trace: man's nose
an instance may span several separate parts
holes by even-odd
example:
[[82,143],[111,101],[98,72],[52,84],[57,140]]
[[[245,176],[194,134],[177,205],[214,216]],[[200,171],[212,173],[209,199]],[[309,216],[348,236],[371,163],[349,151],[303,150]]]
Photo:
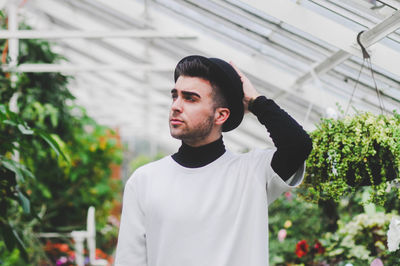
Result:
[[177,97],[172,103],[171,110],[175,112],[182,112],[182,102],[180,98],[181,97]]

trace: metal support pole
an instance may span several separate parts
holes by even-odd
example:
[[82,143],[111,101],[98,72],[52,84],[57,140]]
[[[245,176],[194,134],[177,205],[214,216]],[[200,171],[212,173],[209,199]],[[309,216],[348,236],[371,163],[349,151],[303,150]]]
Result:
[[[8,29],[10,32],[14,32],[18,31],[18,13],[17,6],[15,1],[8,1],[7,5],[8,25]],[[8,51],[10,59],[9,64],[11,68],[15,67],[17,65],[19,48],[19,40],[15,38],[9,38],[8,41]],[[10,100],[9,104],[10,110],[17,113],[18,111],[18,107],[17,103],[18,97],[18,92],[14,92]],[[13,151],[12,159],[18,163],[20,159],[20,154],[18,148],[20,144],[15,142],[17,149]],[[15,73],[11,73],[10,77],[11,83],[11,88],[15,88],[16,81],[17,77]]]
[[9,1],[8,4],[7,8],[8,20],[8,32],[10,32],[9,43],[9,52],[10,60],[9,64],[12,66],[16,66],[17,65],[18,53],[18,44],[19,40],[11,35],[15,34],[18,30],[18,16],[17,11],[18,13],[17,7],[15,1]]
[[[17,6],[15,1],[9,1],[8,4],[7,8],[8,16],[8,28],[9,32],[14,33],[18,31],[18,11]],[[12,68],[16,66],[18,62],[19,46],[19,40],[16,38],[10,38],[8,39],[9,45],[9,55],[10,59],[9,66]],[[17,77],[14,73],[11,73],[10,80],[11,78],[11,85],[14,89],[16,81]],[[10,107],[12,111],[17,112],[17,108],[16,103],[14,107],[10,102]],[[12,98],[16,98],[19,96],[14,94]],[[18,99],[15,99],[15,104],[17,100]]]

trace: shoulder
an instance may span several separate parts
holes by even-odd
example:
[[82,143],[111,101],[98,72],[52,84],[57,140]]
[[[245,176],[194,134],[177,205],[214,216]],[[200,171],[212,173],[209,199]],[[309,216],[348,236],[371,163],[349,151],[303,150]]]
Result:
[[136,169],[129,178],[127,182],[127,186],[134,182],[145,182],[145,180],[157,173],[159,173],[167,170],[172,164],[172,159],[170,155],[169,155],[160,159],[146,164]]
[[254,160],[260,158],[272,158],[273,155],[276,150],[276,148],[265,148],[267,149],[255,148],[257,149],[252,149],[251,151],[237,155],[238,157],[244,160]]
[[264,168],[269,166],[276,148],[271,148],[263,149],[257,148],[250,151],[243,153],[231,153],[231,156],[229,158],[229,165],[233,167],[239,167],[245,169],[259,169]]
[[171,165],[172,161],[171,156],[169,155],[160,159],[146,164],[142,166],[135,170],[134,175],[135,173],[140,174],[145,174],[153,171],[157,171],[166,167],[170,167],[168,166]]

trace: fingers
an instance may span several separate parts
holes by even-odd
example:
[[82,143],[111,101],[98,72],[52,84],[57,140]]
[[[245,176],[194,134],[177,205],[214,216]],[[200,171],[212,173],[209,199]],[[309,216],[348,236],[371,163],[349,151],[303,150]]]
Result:
[[244,99],[245,109],[247,108],[248,102],[250,99],[254,99],[258,97],[260,95],[254,87],[251,82],[236,66],[231,60],[230,63],[232,67],[233,67],[240,77],[241,81],[242,81],[244,94]]
[[231,65],[236,71],[240,77],[244,77],[244,75],[236,66],[232,61],[229,62]]

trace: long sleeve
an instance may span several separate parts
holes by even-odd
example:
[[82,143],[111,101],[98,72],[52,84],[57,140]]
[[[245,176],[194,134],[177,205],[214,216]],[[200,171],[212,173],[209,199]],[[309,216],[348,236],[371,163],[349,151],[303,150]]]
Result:
[[120,227],[117,248],[116,253],[115,266],[147,266],[146,234],[145,227],[145,214],[142,203],[140,200],[140,190],[138,177],[134,174],[128,181],[125,186],[123,200],[123,204]]
[[312,142],[310,137],[296,121],[288,114],[277,105],[274,101],[263,96],[259,96],[254,100],[249,109],[267,129],[277,149],[273,156],[271,163],[272,169],[285,181],[289,179],[304,163],[312,149]]

